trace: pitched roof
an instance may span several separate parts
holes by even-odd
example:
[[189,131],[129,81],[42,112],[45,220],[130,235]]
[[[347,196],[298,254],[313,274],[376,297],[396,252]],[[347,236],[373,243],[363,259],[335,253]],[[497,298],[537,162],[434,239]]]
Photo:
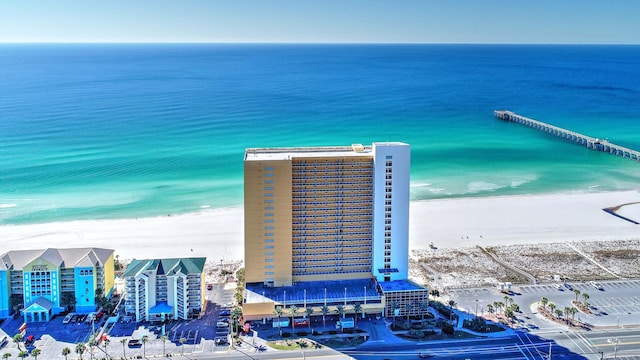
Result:
[[144,271],[153,271],[157,274],[163,274],[169,276],[181,273],[186,275],[189,274],[199,274],[203,272],[206,257],[199,257],[197,258],[181,258],[159,259],[133,260],[127,267],[124,273],[123,277],[135,276]]
[[113,253],[113,249],[91,248],[80,248],[60,249],[48,248],[37,250],[12,250],[0,256],[1,261],[0,268],[16,270],[21,270],[27,265],[39,258],[56,266],[66,268],[72,268],[82,266],[104,266]]

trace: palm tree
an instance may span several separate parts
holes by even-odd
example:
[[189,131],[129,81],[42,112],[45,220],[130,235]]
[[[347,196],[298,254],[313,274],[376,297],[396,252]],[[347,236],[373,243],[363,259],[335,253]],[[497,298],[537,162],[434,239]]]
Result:
[[127,357],[126,344],[127,346],[127,338],[124,338],[120,339],[120,344],[122,344],[122,357],[126,359]]
[[422,320],[424,320],[425,313],[427,313],[429,308],[429,306],[428,302],[420,302],[419,305],[420,313],[421,311]]
[[181,345],[181,355],[183,355],[184,347],[185,341],[186,343],[186,338],[182,337],[179,340],[179,341]]
[[393,323],[394,329],[396,325],[395,321],[396,313],[400,308],[400,304],[394,300],[391,303],[391,307],[393,318]]
[[146,335],[141,338],[141,341],[143,345],[143,357],[146,358],[146,344],[148,340],[148,336]]
[[575,315],[578,311],[578,309],[574,307],[572,307],[571,310],[572,319],[574,320],[575,319]]
[[405,304],[406,316],[406,320],[408,323],[409,319],[409,315],[413,309],[414,305],[410,303],[406,303],[408,304]]
[[308,307],[305,308],[305,312],[307,317],[309,318],[308,323],[308,327],[310,331],[311,329],[311,315],[313,314],[314,310],[313,308],[308,306]]
[[549,302],[548,298],[544,297],[541,298],[541,303],[546,310],[546,307]]
[[362,306],[361,304],[356,302],[356,303],[353,304],[354,317],[355,323],[356,328],[357,326],[357,322],[358,314],[362,312]]
[[22,334],[18,333],[19,334],[14,335],[13,340],[15,344],[16,342],[19,351],[21,350],[20,345],[20,344],[22,341]]
[[95,340],[94,336],[91,336],[88,343],[89,344],[90,358],[93,359],[93,349],[96,343]]
[[429,295],[431,295],[434,299],[440,296],[440,294],[438,290],[437,289],[433,289],[429,291]]
[[563,313],[564,312],[560,309],[556,309],[555,312],[558,318],[562,317]]
[[320,308],[321,312],[323,321],[323,327],[326,328],[326,323],[325,318],[326,316],[329,312],[329,307],[325,305],[324,305]]
[[457,305],[455,301],[453,300],[449,300],[448,302],[450,314],[450,317],[449,319],[451,322],[453,313],[453,308]]
[[233,325],[233,329],[234,333],[237,332],[237,325],[239,322],[239,320],[242,316],[242,308],[240,307],[234,307],[231,312],[231,317]]
[[568,318],[571,312],[571,308],[569,306],[565,306],[564,309],[564,314],[565,322],[568,322]]
[[37,360],[37,357],[41,354],[41,350],[36,348],[35,348],[31,350],[31,356],[35,359],[33,360]]
[[162,336],[161,336],[160,340],[162,341],[163,345],[163,357],[166,357],[166,342],[168,338],[166,338],[168,337],[164,335]]
[[126,348],[127,338],[122,338],[120,341],[121,345],[122,343],[123,351],[123,358],[126,358]]
[[[339,319],[344,319],[342,318],[344,318],[345,313],[345,309],[344,305],[337,305],[335,310],[338,315],[339,315]],[[343,330],[343,329],[342,325],[340,327],[342,332]],[[340,325],[343,322],[340,320]]]
[[509,303],[514,301],[513,300],[510,296],[506,295],[503,297],[504,301],[505,307],[507,307],[511,304]]
[[494,312],[494,308],[492,304],[487,304],[487,312],[489,312],[489,314],[493,314]]
[[11,356],[13,354],[6,352],[8,353],[4,353],[2,356],[3,360],[8,360]]
[[75,351],[78,355],[79,354],[80,359],[82,359],[82,356],[83,354],[86,350],[86,345],[83,343],[78,343],[77,345],[76,343]]
[[289,309],[289,310],[291,317],[291,321],[292,331],[295,331],[294,326],[295,317],[298,311],[298,310],[297,306],[292,304]]
[[552,314],[554,313],[554,309],[556,308],[556,304],[552,302],[548,304],[549,307]]
[[505,309],[504,314],[511,322],[515,316],[515,314],[511,308],[509,307]]
[[585,305],[586,307],[587,301],[589,298],[590,297],[588,293],[584,292],[583,294],[582,292],[582,296],[584,300]]
[[278,320],[278,327],[280,335],[281,337],[282,335],[281,324],[280,320],[283,313],[283,308],[280,306],[276,306],[274,310],[274,314],[277,316]]
[[577,289],[574,289],[573,292],[575,293],[576,297],[575,301],[578,302],[578,296],[580,295],[581,291]]
[[25,350],[23,350],[19,352],[18,357],[20,357],[22,359],[26,358],[28,356],[28,352]]
[[501,310],[503,310],[504,313],[504,303],[497,301],[498,302],[494,302],[494,304],[498,310],[498,312]]
[[68,347],[64,347],[66,348],[63,348],[61,353],[65,358],[65,360],[69,359],[68,358],[68,356],[71,352],[71,349]]

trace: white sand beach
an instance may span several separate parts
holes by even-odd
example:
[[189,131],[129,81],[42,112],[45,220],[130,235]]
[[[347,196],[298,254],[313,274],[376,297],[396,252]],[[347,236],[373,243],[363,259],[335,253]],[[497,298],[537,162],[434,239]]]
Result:
[[[431,242],[438,247],[464,247],[476,245],[500,245],[589,240],[615,240],[640,239],[640,226],[607,213],[601,209],[640,201],[640,192],[633,191],[602,193],[537,195],[533,196],[509,196],[420,201],[411,203],[410,228],[410,250],[428,248]],[[242,260],[243,256],[243,213],[241,208],[214,210],[210,209],[190,214],[134,219],[77,221],[24,225],[0,225],[0,252],[18,249],[30,249],[52,247],[101,247],[114,249],[122,259],[143,258],[205,256],[212,261]],[[640,222],[640,204],[630,204],[622,207],[619,211],[624,216]]]

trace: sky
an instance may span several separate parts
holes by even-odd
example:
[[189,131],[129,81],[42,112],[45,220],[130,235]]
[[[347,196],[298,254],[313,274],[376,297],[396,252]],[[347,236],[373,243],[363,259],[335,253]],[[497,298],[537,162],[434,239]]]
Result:
[[0,42],[202,42],[225,43],[486,43],[571,44],[640,44],[640,0],[346,0],[74,0],[0,0]]

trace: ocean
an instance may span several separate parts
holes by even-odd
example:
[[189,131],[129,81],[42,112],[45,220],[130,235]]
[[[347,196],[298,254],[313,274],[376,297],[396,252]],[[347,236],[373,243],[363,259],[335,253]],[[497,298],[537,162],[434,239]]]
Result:
[[494,119],[493,109],[504,109],[632,148],[640,149],[640,46],[525,45],[185,44],[1,44],[0,49],[0,224],[23,224],[86,219],[136,218],[243,206],[243,152],[248,147],[346,145],[379,141],[403,141],[412,145],[411,200],[527,194],[608,191],[638,189],[640,182],[640,163],[593,151],[526,127]]

